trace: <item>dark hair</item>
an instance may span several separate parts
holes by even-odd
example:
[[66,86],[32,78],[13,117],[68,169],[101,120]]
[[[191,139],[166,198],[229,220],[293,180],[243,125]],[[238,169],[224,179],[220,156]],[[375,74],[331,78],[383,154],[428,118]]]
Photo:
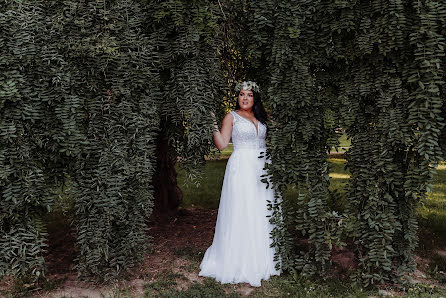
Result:
[[[254,102],[252,109],[254,113],[255,118],[259,121],[264,124],[266,124],[267,116],[267,114],[263,106],[260,95],[259,93],[254,91],[255,90],[251,90],[253,94]],[[234,109],[239,110],[240,108],[238,97],[239,92],[237,95],[236,108]]]

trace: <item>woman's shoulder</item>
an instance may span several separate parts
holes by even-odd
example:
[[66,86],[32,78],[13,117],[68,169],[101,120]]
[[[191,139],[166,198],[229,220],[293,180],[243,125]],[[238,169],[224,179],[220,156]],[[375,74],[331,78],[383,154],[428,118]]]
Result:
[[236,110],[232,110],[228,112],[225,116],[226,119],[226,117],[230,118],[234,118],[234,119],[236,118],[236,114],[237,114]]
[[223,122],[234,122],[236,118],[234,114],[235,112],[233,111],[231,111],[227,113],[226,114],[223,119]]

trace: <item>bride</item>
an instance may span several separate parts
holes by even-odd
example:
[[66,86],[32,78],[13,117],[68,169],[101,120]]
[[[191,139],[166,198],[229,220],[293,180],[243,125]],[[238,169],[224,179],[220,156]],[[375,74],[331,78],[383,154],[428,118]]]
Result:
[[274,201],[274,190],[266,187],[260,176],[266,173],[264,166],[266,161],[265,157],[259,157],[266,148],[265,140],[266,134],[266,114],[259,95],[259,88],[256,83],[249,81],[237,85],[238,99],[236,106],[236,110],[229,113],[224,117],[220,131],[215,123],[214,136],[214,143],[219,150],[225,149],[232,137],[234,150],[227,163],[221,194],[213,243],[206,251],[200,266],[199,276],[205,276],[212,277],[222,283],[239,283],[246,282],[255,287],[260,286],[262,278],[266,280],[273,275],[279,275],[283,271],[275,269],[274,253],[275,249],[269,245],[273,242],[269,234],[274,227],[269,221],[268,215],[273,214],[267,207],[267,200]]

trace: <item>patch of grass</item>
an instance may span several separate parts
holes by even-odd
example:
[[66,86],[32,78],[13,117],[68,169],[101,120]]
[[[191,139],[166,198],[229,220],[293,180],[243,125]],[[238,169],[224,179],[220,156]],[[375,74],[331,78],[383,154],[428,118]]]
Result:
[[189,272],[193,273],[196,272],[197,268],[197,264],[195,263],[190,263],[186,265],[182,265],[180,268],[188,272]]
[[230,156],[233,151],[233,145],[231,142],[226,148],[222,150],[220,154],[222,155],[220,156]]
[[446,257],[434,252],[432,252],[429,256],[430,261],[427,269],[426,272],[428,274],[434,279],[441,284],[446,284]]
[[[203,179],[199,187],[191,184],[186,184],[186,175],[184,171],[178,169],[178,183],[183,192],[183,200],[180,206],[183,207],[194,207],[198,206],[210,209],[217,209],[219,205],[220,196],[227,160],[215,160],[211,161],[207,161],[203,175]],[[330,191],[337,192],[343,196],[350,174],[344,170],[346,159],[333,158],[328,159],[330,166],[330,176],[331,178]],[[284,193],[284,197],[288,198],[297,196],[297,191],[294,187],[291,187]],[[346,201],[344,198],[342,202],[336,202],[336,205],[346,205]]]
[[419,210],[419,221],[421,230],[421,234],[431,234],[430,238],[421,236],[424,241],[427,241],[431,243],[421,243],[421,248],[429,248],[442,247],[446,246],[446,162],[442,162],[437,168],[437,172],[434,177],[433,188],[431,192],[429,192],[426,201]]
[[191,286],[186,289],[180,290],[174,289],[174,286],[177,285],[176,278],[185,277],[180,274],[176,274],[171,272],[165,271],[156,281],[146,285],[145,288],[145,297],[160,297],[183,298],[208,297],[210,298],[219,297],[239,297],[239,295],[235,292],[227,294],[224,289],[225,287],[212,278],[206,278],[203,283],[194,282]]
[[344,212],[348,205],[348,201],[346,197],[346,190],[348,181],[350,177],[349,171],[345,169],[346,160],[338,158],[330,158],[328,159],[330,171],[330,184],[329,188],[330,194],[328,205],[330,209],[339,212]]
[[306,297],[311,298],[324,297],[369,297],[373,292],[352,286],[350,281],[331,280],[323,281],[313,281],[303,278],[296,280],[290,275],[273,276],[267,281],[262,281],[262,286],[251,293],[250,297]]
[[132,298],[132,293],[130,287],[126,287],[122,288],[118,288],[114,290],[113,291],[110,295],[107,295],[101,294],[102,297],[107,298]]
[[166,291],[167,291],[178,284],[177,283],[176,279],[183,277],[184,279],[184,276],[180,274],[167,270],[165,270],[159,275],[155,281],[145,285],[145,297],[149,297],[158,296]]
[[[343,212],[348,204],[346,196],[345,196],[347,184],[350,177],[350,173],[345,170],[345,166],[346,160],[339,158],[330,158],[328,159],[330,171],[330,185],[329,187],[330,195],[328,203],[331,209],[339,212]],[[290,186],[284,193],[283,195],[285,199],[291,200],[298,197],[298,189],[294,186]]]
[[12,285],[11,289],[7,290],[2,290],[0,297],[28,297],[33,296],[32,294],[37,291],[50,291],[55,289],[61,286],[66,279],[65,278],[59,279],[48,279],[44,277],[41,277],[37,280],[35,280],[35,276],[30,275],[19,278],[15,278]]
[[201,297],[205,298],[224,297],[240,297],[240,295],[234,291],[229,290],[229,293],[226,293],[224,289],[225,287],[214,279],[212,278],[206,278],[203,283],[194,282],[188,289],[180,291],[171,291],[162,297],[183,298],[192,298]]
[[446,272],[446,257],[443,256],[438,254],[434,254],[431,259],[431,263],[429,265],[431,268],[436,270]]
[[[338,149],[340,151],[345,151],[349,149],[351,145],[351,140],[347,138],[347,134],[345,133],[344,133],[340,136],[339,141],[340,143]],[[333,146],[331,149],[331,152],[336,152],[335,148]]]
[[343,147],[350,147],[351,145],[351,140],[349,139],[348,138],[346,133],[343,133],[339,139],[340,142],[340,146]]
[[174,252],[176,256],[183,257],[190,260],[194,262],[200,262],[202,259],[204,255],[204,252],[196,249],[192,247],[188,246],[180,249],[175,249]]
[[177,168],[178,174],[178,184],[183,192],[183,200],[180,206],[183,207],[194,207],[198,206],[210,209],[217,209],[219,205],[220,195],[225,171],[227,160],[216,160],[206,162],[203,178],[199,187],[197,187],[191,183],[186,184],[186,175],[184,171]]
[[425,297],[429,297],[436,298],[445,297],[446,293],[446,289],[440,287],[436,287],[432,285],[428,284],[424,284],[420,283],[421,284],[416,284],[409,288],[403,297],[412,298]]

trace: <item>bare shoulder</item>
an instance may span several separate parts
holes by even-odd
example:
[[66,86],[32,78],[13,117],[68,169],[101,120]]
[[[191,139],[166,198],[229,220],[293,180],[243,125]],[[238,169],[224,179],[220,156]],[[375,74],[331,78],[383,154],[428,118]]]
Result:
[[232,131],[232,127],[234,123],[234,117],[231,113],[227,113],[224,117],[222,121],[221,130],[222,134],[227,136],[230,137]]
[[232,122],[234,118],[234,117],[231,112],[228,112],[223,119],[223,122]]

